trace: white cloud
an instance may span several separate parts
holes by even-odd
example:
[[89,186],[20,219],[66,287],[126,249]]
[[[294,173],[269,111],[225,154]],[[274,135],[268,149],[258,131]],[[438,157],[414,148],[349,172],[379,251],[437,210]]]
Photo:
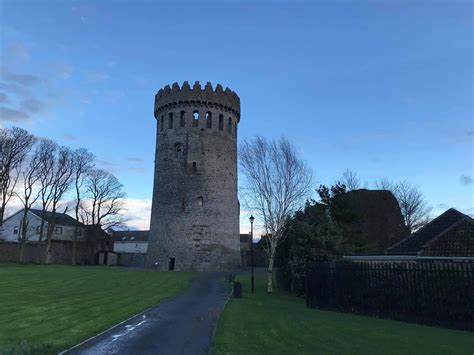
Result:
[[87,81],[97,83],[95,82],[100,82],[105,80],[109,78],[109,76],[107,73],[97,72],[90,72],[86,74],[86,77]]
[[465,185],[469,185],[473,183],[474,181],[474,180],[471,176],[467,175],[461,175],[460,179],[461,183],[461,184]]
[[57,63],[50,64],[50,68],[55,75],[61,79],[68,79],[72,76],[73,68],[73,67],[66,63],[62,63],[61,62]]
[[151,205],[151,199],[140,199],[126,198],[124,201],[124,207],[121,214],[126,220],[126,225],[132,229],[148,230],[150,225]]
[[0,121],[16,123],[31,121],[31,117],[26,113],[22,111],[5,107],[0,107]]

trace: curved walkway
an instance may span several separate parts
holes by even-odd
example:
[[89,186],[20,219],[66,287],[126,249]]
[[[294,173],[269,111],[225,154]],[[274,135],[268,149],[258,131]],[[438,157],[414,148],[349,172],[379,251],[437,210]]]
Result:
[[65,352],[67,354],[209,354],[213,332],[219,316],[228,300],[231,290],[230,286],[224,283],[224,273],[214,273],[195,279],[188,290],[184,293],[144,312],[118,325],[99,335],[88,340]]

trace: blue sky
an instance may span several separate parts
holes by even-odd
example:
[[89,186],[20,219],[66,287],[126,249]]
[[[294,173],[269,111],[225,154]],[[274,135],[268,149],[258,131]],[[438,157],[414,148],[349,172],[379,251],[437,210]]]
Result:
[[153,112],[154,95],[159,88],[171,83],[196,80],[228,86],[240,95],[242,106],[239,140],[257,135],[272,137],[286,136],[295,143],[320,183],[330,184],[347,168],[357,172],[370,185],[379,177],[408,181],[420,186],[435,215],[450,207],[473,213],[473,33],[472,3],[468,1],[297,1],[253,2],[247,1],[205,2],[111,1],[42,1],[0,0],[1,46],[0,123],[7,126],[14,124],[72,147],[86,147],[98,156],[98,165],[113,171],[123,183],[129,198],[132,226],[146,228],[152,189],[155,131]]

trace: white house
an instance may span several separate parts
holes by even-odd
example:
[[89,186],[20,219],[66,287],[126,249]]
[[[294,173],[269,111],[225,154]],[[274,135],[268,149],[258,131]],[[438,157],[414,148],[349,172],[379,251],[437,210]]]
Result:
[[149,231],[113,231],[112,235],[114,240],[114,252],[120,253],[146,254],[148,246],[148,241]]
[[[85,239],[85,226],[80,222],[68,215],[61,213],[56,213],[55,226],[52,238],[53,240],[68,241],[72,241],[73,239],[75,227],[78,226],[78,241]],[[8,242],[19,242],[21,238],[22,219],[23,219],[24,210],[22,209],[5,219],[0,231],[0,240]],[[40,236],[42,211],[38,209],[30,209],[27,214],[28,222],[27,241],[38,241]],[[48,225],[52,220],[52,212],[46,211],[44,218],[45,219],[43,237],[44,241],[46,238]]]

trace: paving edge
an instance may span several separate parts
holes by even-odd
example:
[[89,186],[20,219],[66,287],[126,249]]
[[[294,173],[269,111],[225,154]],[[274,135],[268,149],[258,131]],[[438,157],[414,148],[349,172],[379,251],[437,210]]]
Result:
[[222,311],[218,318],[212,333],[210,345],[208,352],[208,355],[210,355],[212,354],[213,342],[218,324],[220,318],[225,309],[226,306],[229,301],[230,300],[233,293],[233,284],[232,286],[226,301],[223,306]]
[[178,296],[185,292],[190,288],[193,281],[200,277],[191,278],[189,286],[182,292],[174,296],[165,298],[157,304],[153,305],[142,311],[122,321],[103,331],[91,337],[86,339],[79,343],[69,348],[58,353],[58,355],[63,355],[79,347],[87,342],[92,340],[110,331],[135,318],[142,316],[147,312],[159,306],[166,301]]
[[157,304],[146,309],[122,321],[103,331],[91,337],[86,339],[79,343],[69,348],[58,353],[58,355],[63,355],[67,353],[96,338],[112,330],[117,327],[118,327],[127,322],[132,320],[132,319],[140,317],[147,312],[160,305],[158,304]]

